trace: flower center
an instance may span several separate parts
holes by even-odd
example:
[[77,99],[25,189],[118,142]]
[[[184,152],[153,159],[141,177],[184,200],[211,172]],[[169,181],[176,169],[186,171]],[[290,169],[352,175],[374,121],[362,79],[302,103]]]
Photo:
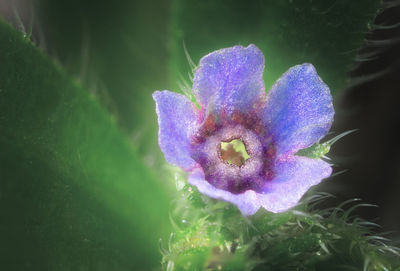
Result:
[[234,165],[239,167],[243,165],[244,164],[246,160],[250,158],[249,154],[247,152],[246,147],[241,139],[236,139],[226,142],[222,141],[220,144],[220,156],[223,161],[231,165]]

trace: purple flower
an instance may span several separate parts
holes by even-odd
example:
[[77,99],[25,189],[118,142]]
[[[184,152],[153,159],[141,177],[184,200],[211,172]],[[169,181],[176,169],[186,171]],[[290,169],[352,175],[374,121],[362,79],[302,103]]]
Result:
[[297,65],[289,69],[274,85],[266,96],[262,75],[264,68],[264,55],[254,44],[247,47],[237,46],[212,52],[201,59],[193,80],[193,92],[200,107],[198,108],[184,96],[170,91],[157,91],[152,95],[156,103],[159,126],[159,144],[168,162],[180,167],[189,173],[188,182],[197,187],[200,192],[210,197],[223,200],[236,205],[244,215],[252,215],[261,207],[272,212],[282,212],[294,206],[308,189],[330,175],[332,170],[329,164],[319,159],[313,159],[296,155],[297,151],[308,147],[321,139],[330,129],[333,119],[334,112],[331,95],[328,87],[317,74],[312,64]]

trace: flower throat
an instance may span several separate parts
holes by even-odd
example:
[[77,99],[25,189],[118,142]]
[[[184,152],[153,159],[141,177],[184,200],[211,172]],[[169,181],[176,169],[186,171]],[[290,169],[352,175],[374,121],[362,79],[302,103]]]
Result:
[[250,158],[250,157],[242,140],[240,139],[236,139],[226,142],[221,142],[220,145],[220,158],[226,163],[240,167],[244,164],[246,160]]

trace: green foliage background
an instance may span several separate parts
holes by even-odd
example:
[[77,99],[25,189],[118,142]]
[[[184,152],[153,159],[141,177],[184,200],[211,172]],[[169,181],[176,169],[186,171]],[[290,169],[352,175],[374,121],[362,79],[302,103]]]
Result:
[[184,44],[195,63],[204,55],[219,48],[240,44],[254,43],[264,52],[266,59],[265,81],[268,88],[288,67],[305,62],[312,62],[335,95],[345,86],[347,72],[369,22],[380,4],[377,0],[355,1],[336,0],[322,1],[248,1],[224,0],[118,1],[38,0],[33,2],[35,37],[44,36],[33,44],[25,34],[18,31],[4,21],[0,22],[0,264],[3,270],[149,270],[159,267],[162,258],[158,246],[159,237],[166,241],[172,229],[170,217],[177,218],[176,207],[169,202],[182,196],[175,188],[176,171],[166,166],[157,144],[157,125],[151,93],[155,90],[167,89],[180,92],[180,84],[190,83],[189,75],[191,70],[185,55]]

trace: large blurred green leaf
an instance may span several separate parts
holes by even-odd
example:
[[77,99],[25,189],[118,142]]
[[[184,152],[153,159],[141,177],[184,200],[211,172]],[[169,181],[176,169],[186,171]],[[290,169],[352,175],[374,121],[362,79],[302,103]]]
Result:
[[[160,90],[168,87],[167,72],[168,20],[170,1],[161,0],[145,1],[138,1],[124,0],[114,1],[100,0],[96,1],[86,0],[37,0],[36,11],[45,37],[47,50],[58,59],[66,68],[70,72],[80,77],[83,82],[99,96],[101,100],[116,117],[119,124],[125,131],[142,134],[140,148],[151,145],[156,146],[156,118],[153,101],[151,95],[155,90]],[[158,147],[151,150],[158,151]]]
[[[266,69],[264,75],[267,90],[289,67],[306,62],[314,64],[318,72],[334,93],[338,91],[344,86],[346,74],[367,29],[367,23],[372,19],[379,4],[378,0],[353,1],[339,0],[291,0],[275,1],[271,0],[259,1],[205,0],[201,1],[191,0],[173,0],[170,30],[173,37],[170,44],[171,51],[169,76],[171,84],[177,81],[179,73],[188,79],[187,73],[190,69],[183,48],[185,42],[188,51],[195,63],[204,55],[214,50],[239,44],[246,45],[252,43],[258,46],[264,53],[266,60]],[[176,83],[174,89],[179,89]]]
[[165,237],[169,231],[168,214],[168,200],[160,183],[155,180],[125,136],[121,134],[114,121],[90,94],[73,81],[58,67],[18,32],[0,21],[0,195],[0,266],[6,270],[144,270],[157,266],[160,258],[157,246],[159,237]]

